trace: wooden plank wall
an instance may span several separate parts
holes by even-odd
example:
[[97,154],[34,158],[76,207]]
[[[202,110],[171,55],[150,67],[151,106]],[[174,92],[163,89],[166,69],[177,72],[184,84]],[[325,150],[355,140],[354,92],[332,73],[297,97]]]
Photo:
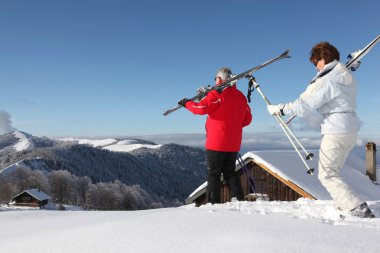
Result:
[[[254,180],[255,190],[258,197],[262,196],[263,193],[271,201],[275,200],[282,201],[294,201],[302,197],[302,196],[285,184],[265,170],[253,162],[246,165],[250,173]],[[243,189],[244,194],[247,200],[256,199],[254,198],[248,198],[249,194],[253,194],[250,188],[249,182],[247,176],[240,169],[240,176],[241,182]],[[224,183],[223,181],[221,191],[221,199],[222,203],[229,202],[230,200],[229,191],[225,181]],[[195,200],[197,206],[207,203],[207,197],[205,193]]]
[[[254,180],[255,190],[258,197],[264,194],[268,197],[270,201],[276,200],[281,201],[295,201],[302,196],[292,189],[275,177],[256,164],[251,161],[247,166]],[[249,182],[247,177],[241,170],[240,173],[241,181],[244,193],[246,196],[253,193],[250,188]],[[221,191],[221,197],[222,203],[230,201],[229,191],[225,182],[223,184]],[[206,202],[206,199],[202,200]]]
[[249,163],[249,165],[251,170],[251,174],[254,178],[256,187],[256,192],[259,193],[267,194],[270,200],[291,201],[295,201],[302,196],[288,186],[253,162]]

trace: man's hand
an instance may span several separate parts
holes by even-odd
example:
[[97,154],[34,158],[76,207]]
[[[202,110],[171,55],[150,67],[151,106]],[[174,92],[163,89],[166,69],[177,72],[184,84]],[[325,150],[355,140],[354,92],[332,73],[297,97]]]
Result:
[[285,105],[281,103],[277,105],[269,105],[268,104],[267,109],[270,115],[284,115],[282,116],[286,115],[283,113],[283,109]]
[[[231,87],[232,86],[237,84],[237,80],[233,80],[235,81],[230,82]],[[237,75],[235,74],[231,74],[233,75],[230,75],[229,79],[230,77],[230,79],[235,77]]]
[[184,107],[186,107],[186,103],[191,100],[188,100],[190,99],[184,98],[182,99],[177,103],[180,105]]
[[202,93],[206,93],[210,88],[210,85],[206,86],[208,87],[201,86],[203,87],[198,88],[197,91],[198,94]]

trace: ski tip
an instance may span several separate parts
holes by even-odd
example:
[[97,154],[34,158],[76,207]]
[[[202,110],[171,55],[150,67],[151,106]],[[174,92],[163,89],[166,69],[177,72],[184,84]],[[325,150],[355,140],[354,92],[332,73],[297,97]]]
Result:
[[[183,106],[178,104],[177,106],[164,112],[163,115],[166,116],[171,113],[183,107]],[[196,98],[193,98],[190,100],[194,100]]]
[[288,49],[283,53],[280,55],[283,56],[285,58],[290,58],[292,57],[288,54],[290,53],[290,49]]

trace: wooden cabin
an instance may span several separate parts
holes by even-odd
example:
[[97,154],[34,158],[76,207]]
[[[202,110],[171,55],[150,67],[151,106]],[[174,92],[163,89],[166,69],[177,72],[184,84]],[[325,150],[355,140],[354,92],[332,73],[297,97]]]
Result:
[[30,189],[22,192],[12,198],[12,204],[16,206],[41,207],[39,208],[41,208],[48,204],[48,202],[51,198],[51,197],[42,191],[38,189]]
[[[236,165],[236,169],[240,174],[240,178],[246,201],[254,201],[263,196],[266,200],[275,201],[294,201],[300,198],[317,199],[331,199],[330,195],[321,184],[317,177],[318,161],[318,152],[314,150],[315,158],[308,162],[309,166],[315,169],[314,175],[309,175],[306,168],[298,156],[296,152],[290,150],[288,151],[265,151],[249,152],[243,156],[243,160],[249,173],[244,172],[240,165]],[[365,174],[365,162],[356,156],[351,154],[348,158],[345,167],[342,171],[342,177],[348,179],[355,176],[355,181],[361,181],[365,184],[373,184]],[[186,204],[194,203],[198,206],[207,203],[207,182],[205,182],[186,199]],[[221,199],[222,203],[230,201],[229,189],[221,177],[222,184],[221,193]],[[254,190],[251,189],[249,181],[251,177],[254,186]],[[361,189],[355,189],[359,184],[352,185],[353,189],[360,193]]]

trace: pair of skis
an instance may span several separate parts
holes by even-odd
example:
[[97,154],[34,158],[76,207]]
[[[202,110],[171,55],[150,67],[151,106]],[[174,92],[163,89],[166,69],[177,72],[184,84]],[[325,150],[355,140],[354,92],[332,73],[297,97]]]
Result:
[[[226,88],[234,85],[235,82],[240,79],[252,75],[252,74],[260,69],[265,67],[281,59],[288,58],[290,58],[289,54],[288,56],[290,50],[289,49],[284,52],[278,56],[265,62],[246,71],[232,77],[219,85],[208,88],[207,87],[200,89],[200,92],[195,96],[190,99],[190,100],[195,101],[199,101],[203,99],[207,94],[213,90],[220,92]],[[164,112],[163,115],[166,116],[171,113],[183,107],[182,105],[177,105],[177,106]]]

